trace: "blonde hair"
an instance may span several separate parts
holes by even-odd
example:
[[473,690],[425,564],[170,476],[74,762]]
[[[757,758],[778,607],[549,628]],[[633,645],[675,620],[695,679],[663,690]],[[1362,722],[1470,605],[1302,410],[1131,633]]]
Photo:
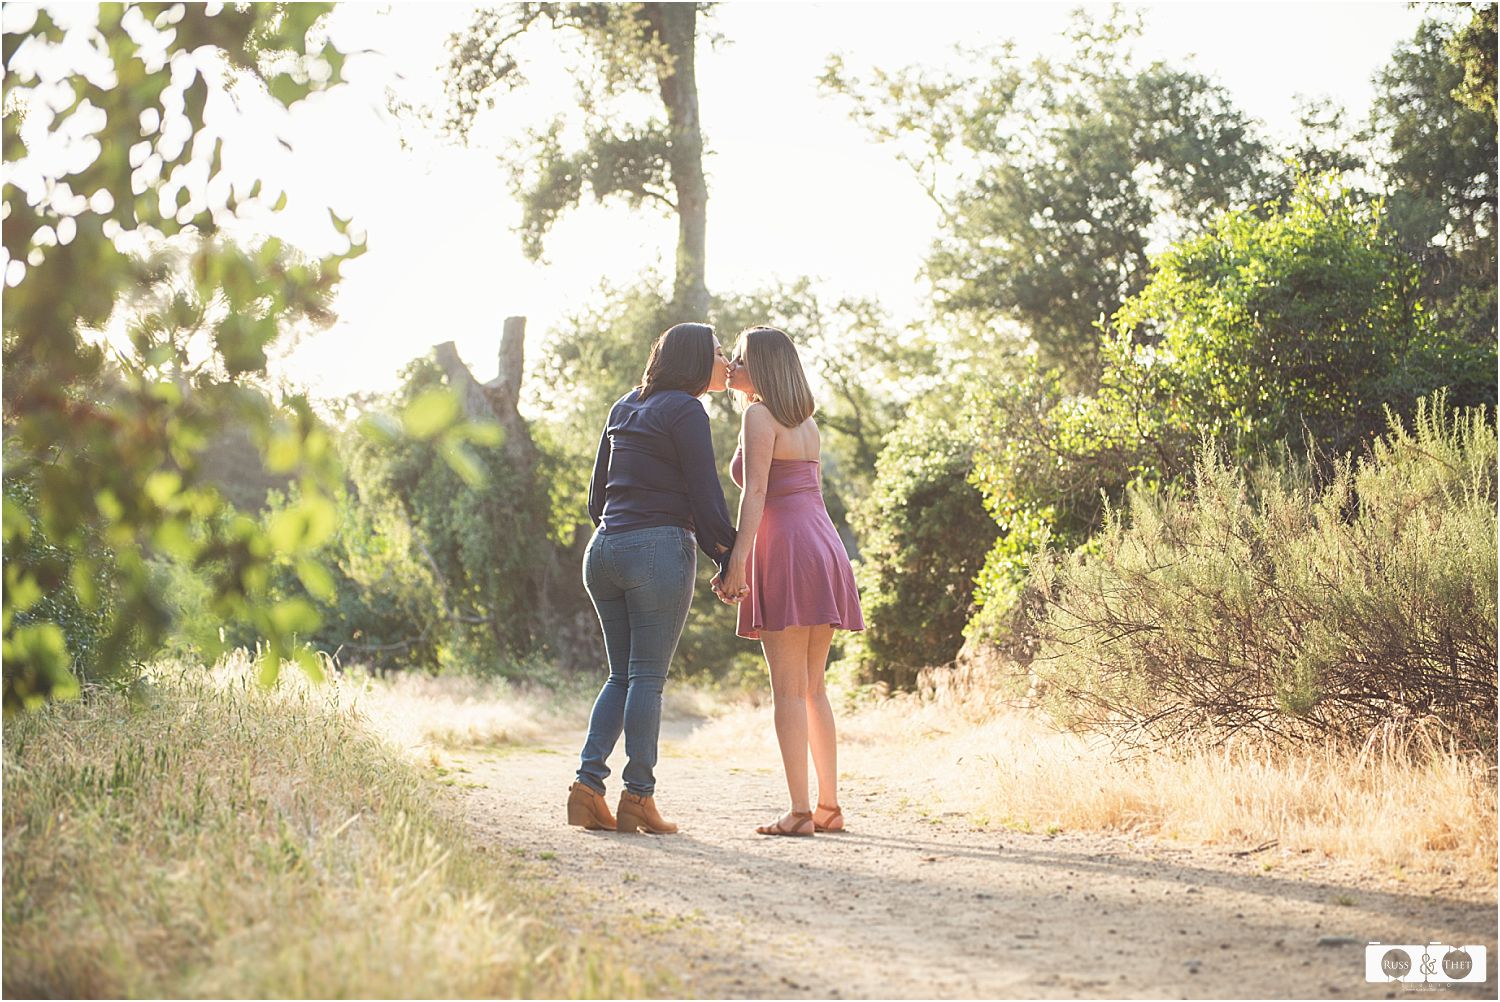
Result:
[[739,335],[735,355],[745,363],[759,399],[766,405],[777,422],[787,428],[796,428],[815,412],[815,403],[795,346],[789,336],[782,330],[766,326],[757,326],[745,330]]

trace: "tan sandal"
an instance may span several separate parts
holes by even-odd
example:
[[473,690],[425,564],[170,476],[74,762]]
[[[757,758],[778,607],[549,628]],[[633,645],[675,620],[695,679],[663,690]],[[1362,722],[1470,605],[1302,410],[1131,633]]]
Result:
[[[757,827],[756,832],[763,835],[780,836],[809,837],[813,836],[816,829],[812,812],[800,812],[792,811],[786,816],[791,818],[793,827],[787,828],[782,826],[783,818],[778,818],[774,823]],[[812,830],[803,830],[804,826],[812,825]]]
[[[832,812],[826,824],[814,822],[815,832],[830,832],[837,833],[845,831],[845,824],[841,809],[838,805],[829,806],[818,803],[817,809]],[[837,819],[837,825],[832,824]]]

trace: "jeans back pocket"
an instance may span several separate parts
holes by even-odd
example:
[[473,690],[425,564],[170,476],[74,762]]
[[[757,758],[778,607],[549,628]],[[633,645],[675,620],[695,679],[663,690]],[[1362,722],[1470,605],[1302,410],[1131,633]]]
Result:
[[608,553],[610,566],[618,584],[623,589],[637,588],[652,580],[656,571],[656,540],[648,539],[623,545],[616,544],[610,547]]

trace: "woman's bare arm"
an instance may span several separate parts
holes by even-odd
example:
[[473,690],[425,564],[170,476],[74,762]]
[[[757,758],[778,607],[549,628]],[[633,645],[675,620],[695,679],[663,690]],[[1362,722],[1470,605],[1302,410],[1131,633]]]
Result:
[[725,590],[732,595],[745,588],[748,562],[763,513],[776,437],[776,422],[764,405],[754,403],[745,413],[742,420],[743,450],[744,454],[742,472],[744,483],[739,509],[738,528],[735,546],[728,563],[728,576],[724,583]]

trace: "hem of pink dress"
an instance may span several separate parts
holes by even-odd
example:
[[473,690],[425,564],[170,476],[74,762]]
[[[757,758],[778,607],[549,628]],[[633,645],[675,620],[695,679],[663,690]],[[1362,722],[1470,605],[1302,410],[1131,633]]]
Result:
[[[838,622],[825,622],[807,623],[796,622],[788,623],[778,628],[780,630],[801,626],[830,625],[836,630],[842,630],[850,632],[861,632],[867,627],[862,623],[857,626],[846,626]],[[744,639],[759,640],[761,632],[778,632],[778,630],[769,630],[763,625],[759,627],[752,627],[752,632],[748,633],[741,632],[737,629],[736,635]]]

